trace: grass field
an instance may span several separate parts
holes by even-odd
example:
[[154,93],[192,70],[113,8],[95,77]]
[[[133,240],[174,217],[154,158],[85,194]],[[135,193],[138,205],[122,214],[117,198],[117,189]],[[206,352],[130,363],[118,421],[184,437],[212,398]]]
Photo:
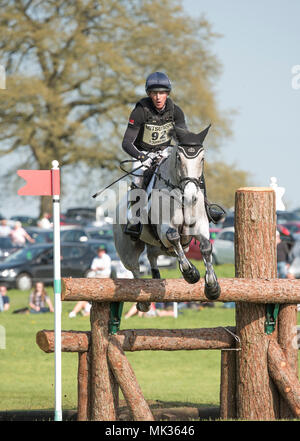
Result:
[[[13,314],[13,310],[27,306],[29,293],[10,289],[9,294],[11,303],[10,311],[0,314],[0,330],[5,331],[5,349],[0,349],[0,370],[1,374],[0,391],[0,410],[19,410],[54,409],[54,354],[46,354],[39,349],[35,342],[36,334],[40,329],[54,329],[54,315],[49,313],[39,315]],[[151,352],[126,353],[135,372],[146,399],[174,403],[172,404],[193,403],[197,405],[219,405],[220,351],[205,351]],[[185,328],[235,325],[235,309],[224,309],[222,303],[216,303],[214,308],[205,308],[201,310],[184,310],[176,319],[172,317],[139,318],[135,316],[121,323],[121,329],[132,328]],[[77,405],[77,354],[62,353],[62,378],[63,410],[75,409]],[[89,317],[78,316],[72,320],[67,315],[74,307],[74,302],[62,302],[62,330],[90,330]],[[215,268],[219,277],[234,277],[234,265],[224,265]],[[177,270],[165,270],[161,272],[164,278],[180,277]],[[203,264],[195,261],[203,276]],[[124,306],[124,313],[128,310],[131,304],[127,302]],[[48,289],[49,294],[53,300],[52,291]]]

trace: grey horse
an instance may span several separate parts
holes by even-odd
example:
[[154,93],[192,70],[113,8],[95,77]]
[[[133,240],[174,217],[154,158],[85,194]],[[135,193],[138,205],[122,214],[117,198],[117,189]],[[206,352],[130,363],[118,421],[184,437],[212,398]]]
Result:
[[[124,266],[133,273],[134,278],[141,278],[140,272],[139,257],[146,247],[148,259],[150,263],[153,278],[160,278],[160,273],[157,264],[157,259],[159,255],[177,256],[179,267],[184,279],[189,283],[195,283],[199,281],[200,277],[199,271],[187,258],[185,254],[188,250],[190,242],[194,238],[199,241],[201,252],[206,269],[205,278],[205,295],[211,301],[216,300],[220,294],[220,287],[212,263],[212,246],[209,239],[209,221],[202,183],[204,158],[203,142],[210,126],[198,134],[176,129],[176,134],[178,141],[178,145],[169,148],[169,153],[159,164],[154,174],[150,202],[144,210],[145,213],[142,232],[138,240],[132,240],[130,236],[124,232],[126,225],[119,223],[114,223],[114,237],[116,249]],[[148,311],[150,306],[149,302],[137,303],[137,309],[141,311]]]

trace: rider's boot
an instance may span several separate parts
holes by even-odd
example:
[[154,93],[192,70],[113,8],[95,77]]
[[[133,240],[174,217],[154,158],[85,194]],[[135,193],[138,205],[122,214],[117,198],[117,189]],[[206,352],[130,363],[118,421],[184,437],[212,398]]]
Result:
[[213,222],[214,224],[218,224],[219,222],[223,220],[226,215],[226,211],[220,205],[211,203],[208,201],[207,196],[205,180],[204,175],[202,175],[201,182],[201,187],[204,191],[204,195],[205,203],[206,210],[209,221],[209,222]]

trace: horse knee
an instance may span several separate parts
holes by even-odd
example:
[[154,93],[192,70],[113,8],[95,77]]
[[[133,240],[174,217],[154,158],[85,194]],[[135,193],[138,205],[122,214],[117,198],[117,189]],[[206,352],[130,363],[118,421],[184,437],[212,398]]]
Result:
[[168,240],[171,244],[176,244],[180,242],[180,236],[178,230],[177,230],[174,228],[171,227],[167,230],[166,235],[166,236]]

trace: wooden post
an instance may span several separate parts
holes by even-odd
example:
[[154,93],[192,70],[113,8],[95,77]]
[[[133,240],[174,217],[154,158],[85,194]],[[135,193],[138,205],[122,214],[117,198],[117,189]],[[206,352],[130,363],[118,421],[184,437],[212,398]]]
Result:
[[154,418],[150,409],[144,397],[131,366],[126,357],[117,339],[112,336],[110,339],[110,343],[108,347],[108,357],[110,365],[118,382],[135,421],[154,421]]
[[236,404],[236,350],[221,350],[221,368],[220,391],[220,419],[231,419],[236,418],[237,413]]
[[[289,363],[289,365],[294,375],[298,378],[298,355],[297,332],[297,305],[291,305],[288,304],[284,305],[280,305],[280,308],[278,318],[278,341],[281,348]],[[280,418],[293,418],[293,414],[291,410],[286,401],[280,396]]]
[[[237,352],[237,406],[238,418],[250,420],[273,420],[279,417],[279,411],[278,394],[269,376],[267,362],[267,352],[270,339],[276,338],[276,332],[269,336],[265,332],[266,309],[264,304],[244,303],[238,302],[236,306],[236,331],[241,341],[241,351]],[[275,192],[270,188],[242,188],[236,191],[235,208],[235,269],[237,278],[255,278],[270,279],[275,278],[277,274],[275,233],[276,229],[275,206]],[[251,287],[249,292],[251,296]]]
[[88,352],[78,352],[78,388],[77,392],[78,396],[77,417],[77,421],[86,421],[88,418],[88,396],[89,384],[88,386],[89,378],[89,369]]
[[115,421],[117,413],[116,408],[118,397],[118,386],[108,365],[107,352],[109,342],[108,339],[108,328],[110,313],[110,305],[108,302],[104,303],[93,302],[90,314],[91,328],[91,378],[90,383],[93,387],[90,387],[89,414],[89,419],[93,421]]
[[277,342],[273,340],[270,343],[268,350],[268,366],[270,374],[272,378],[276,384],[280,392],[282,397],[286,402],[294,417],[300,418],[300,384],[297,376],[295,375],[294,370],[289,364],[287,360],[283,351]]

